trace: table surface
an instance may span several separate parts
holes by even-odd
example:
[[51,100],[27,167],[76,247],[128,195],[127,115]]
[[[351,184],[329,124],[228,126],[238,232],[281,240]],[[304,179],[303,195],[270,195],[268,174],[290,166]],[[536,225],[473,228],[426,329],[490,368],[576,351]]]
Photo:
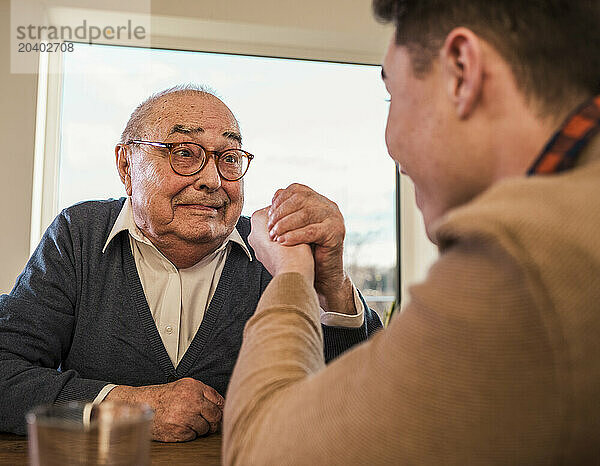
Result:
[[[177,465],[200,464],[204,466],[220,465],[221,455],[221,434],[219,433],[188,442],[178,443],[167,443],[151,442],[151,465]],[[27,445],[27,437],[0,432],[0,465],[7,465],[16,466],[28,464]]]

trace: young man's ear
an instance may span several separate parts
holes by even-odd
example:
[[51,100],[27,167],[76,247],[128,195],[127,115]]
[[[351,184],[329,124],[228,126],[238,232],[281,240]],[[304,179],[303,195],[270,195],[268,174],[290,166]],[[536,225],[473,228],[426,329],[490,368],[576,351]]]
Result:
[[465,119],[471,115],[476,106],[481,94],[483,82],[483,59],[480,38],[468,28],[459,27],[454,29],[449,33],[441,50],[440,56],[442,68],[447,84],[448,97],[454,102],[458,118]]
[[120,178],[125,187],[126,192],[128,196],[131,196],[132,192],[130,170],[130,166],[129,151],[127,146],[123,144],[117,144],[115,147],[116,164],[119,175]]

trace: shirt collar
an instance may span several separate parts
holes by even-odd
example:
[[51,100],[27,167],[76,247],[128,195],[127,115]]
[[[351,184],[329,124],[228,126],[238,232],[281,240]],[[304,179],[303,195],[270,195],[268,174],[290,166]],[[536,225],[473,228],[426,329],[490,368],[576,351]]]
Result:
[[239,245],[243,250],[246,254],[250,262],[251,260],[252,262],[252,256],[249,250],[241,236],[236,227],[226,239],[223,244],[227,244],[230,240],[231,241]]
[[586,101],[574,110],[563,123],[559,130],[554,134],[528,171],[527,176],[539,174],[550,174],[565,171],[574,167],[586,146],[600,130],[600,94]]
[[[128,197],[124,203],[122,208],[109,234],[102,251],[104,253],[109,244],[114,238],[118,234],[123,231],[128,231],[131,237],[137,241],[152,245],[152,244],[143,234],[134,221],[132,206],[130,197]],[[226,238],[222,244],[217,250],[224,248],[231,241],[239,245],[247,255],[250,261],[252,261],[252,257],[248,248],[237,229],[238,228],[234,228],[230,235]]]

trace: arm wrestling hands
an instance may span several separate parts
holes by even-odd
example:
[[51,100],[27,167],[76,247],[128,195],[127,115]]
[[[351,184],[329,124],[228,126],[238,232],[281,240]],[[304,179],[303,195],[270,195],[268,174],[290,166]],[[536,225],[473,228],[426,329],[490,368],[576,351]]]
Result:
[[[343,267],[343,243],[345,235],[344,219],[336,204],[308,187],[300,184],[293,184],[284,189],[280,189],[274,194],[271,206],[253,214],[252,230],[250,241],[259,259],[273,276],[273,271],[268,267],[270,253],[276,253],[278,261],[287,253],[276,248],[268,247],[269,242],[261,241],[253,245],[253,235],[256,229],[267,230],[271,240],[285,246],[311,245],[314,258],[314,285],[319,297],[320,304],[324,311],[348,314],[356,314],[353,286]],[[268,216],[265,227],[262,222],[264,214]],[[259,238],[254,236],[255,241]]]
[[192,378],[185,378],[165,384],[136,387],[118,385],[108,393],[104,401],[122,401],[130,403],[147,403],[154,411],[154,417],[152,429],[152,439],[164,442],[179,442],[192,440],[199,436],[217,431],[220,426],[224,404],[224,399],[217,391],[199,381]]
[[309,283],[313,284],[314,278],[314,263],[313,254],[309,245],[305,244],[300,244],[293,246],[284,246],[272,240],[268,232],[267,225],[269,218],[268,212],[271,207],[266,207],[253,213],[251,220],[251,232],[248,238],[250,244],[254,250],[257,257],[273,277],[279,274],[291,272],[299,273],[305,277]]

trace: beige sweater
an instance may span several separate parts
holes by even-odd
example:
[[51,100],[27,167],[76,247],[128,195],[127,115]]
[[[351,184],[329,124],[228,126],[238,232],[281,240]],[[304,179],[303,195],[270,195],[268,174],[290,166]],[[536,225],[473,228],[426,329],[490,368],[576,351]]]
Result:
[[324,367],[317,298],[311,286],[299,274],[284,274],[273,279],[246,328],[243,346],[229,386],[225,410],[223,456],[225,464],[254,465],[503,464],[597,464],[600,460],[600,138],[596,138],[575,169],[560,175],[510,179],[496,185],[469,204],[450,213],[436,228],[441,255],[423,283],[411,288],[411,302],[386,330]]

